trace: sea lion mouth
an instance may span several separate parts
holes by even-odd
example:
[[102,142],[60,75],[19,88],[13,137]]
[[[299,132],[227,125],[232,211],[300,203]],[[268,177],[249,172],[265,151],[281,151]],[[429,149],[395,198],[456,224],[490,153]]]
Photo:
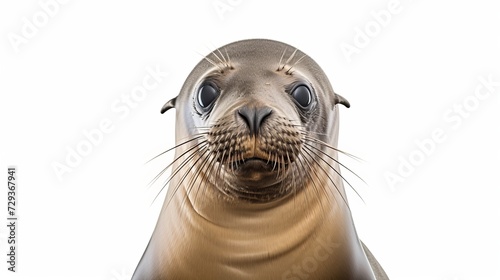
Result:
[[229,163],[230,169],[236,171],[240,170],[244,170],[256,172],[278,172],[284,168],[288,168],[289,163],[284,163],[262,158],[256,157],[251,157],[244,159],[240,160]]
[[260,189],[280,182],[284,179],[288,169],[289,163],[282,163],[258,157],[248,157],[240,160],[229,162],[225,164],[226,170],[231,175],[229,180],[233,182],[233,185],[248,186],[248,187]]

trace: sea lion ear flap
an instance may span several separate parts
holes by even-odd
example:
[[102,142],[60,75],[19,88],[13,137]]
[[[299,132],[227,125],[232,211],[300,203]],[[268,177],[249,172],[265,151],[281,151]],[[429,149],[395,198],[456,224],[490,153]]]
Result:
[[175,108],[176,100],[177,97],[173,98],[164,104],[162,108],[161,109],[161,114],[165,113],[166,111],[170,109]]
[[348,100],[340,95],[335,93],[335,96],[334,105],[339,104],[339,103],[343,105],[348,108],[350,108],[350,104]]

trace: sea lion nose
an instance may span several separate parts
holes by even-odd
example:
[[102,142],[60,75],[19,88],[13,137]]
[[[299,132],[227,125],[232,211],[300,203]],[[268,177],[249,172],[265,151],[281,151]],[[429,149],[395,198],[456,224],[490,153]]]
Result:
[[272,112],[272,109],[268,107],[253,107],[245,106],[237,110],[238,115],[245,121],[250,130],[251,134],[256,135],[260,129],[260,127],[266,118],[270,116]]

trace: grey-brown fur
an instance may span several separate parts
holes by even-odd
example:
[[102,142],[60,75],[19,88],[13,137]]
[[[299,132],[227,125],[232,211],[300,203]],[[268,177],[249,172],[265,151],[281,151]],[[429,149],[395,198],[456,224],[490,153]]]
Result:
[[346,197],[339,168],[337,143],[338,135],[338,104],[349,106],[347,100],[334,92],[325,74],[313,60],[299,50],[279,42],[268,40],[245,40],[226,45],[211,53],[196,66],[188,77],[179,95],[165,104],[161,112],[176,108],[176,150],[167,194],[154,232],[132,279],[388,279],[378,263],[358,239]]

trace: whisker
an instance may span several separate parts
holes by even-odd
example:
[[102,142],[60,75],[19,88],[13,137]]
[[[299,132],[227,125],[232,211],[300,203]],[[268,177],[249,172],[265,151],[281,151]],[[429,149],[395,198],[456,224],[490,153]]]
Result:
[[159,157],[181,146],[196,140],[202,138],[203,138],[206,133],[200,134],[202,133],[196,135],[199,135],[197,136],[192,138],[174,146],[175,147],[170,148],[163,152],[155,156],[147,161],[146,161],[145,165],[146,164]]
[[203,189],[203,194],[201,195],[205,195],[208,183],[210,182],[212,171],[214,171],[217,158],[212,156],[212,158],[209,154],[206,158],[206,163],[208,163],[207,167],[208,171],[208,173],[206,169],[204,172],[206,173],[206,180],[202,180],[202,182],[203,184],[199,186],[198,190],[196,192],[194,199],[194,203],[196,203],[198,195],[201,189]]
[[[294,171],[296,170],[292,170],[292,172],[290,172],[292,177],[292,184],[293,188],[292,188],[294,199],[294,205],[296,201],[295,199],[297,194],[297,182],[295,177],[295,173]],[[299,160],[298,158],[295,160]]]
[[[203,143],[205,145],[198,145],[196,146],[199,150],[194,152],[190,155],[183,161],[180,164],[172,173],[168,178],[158,193],[155,197],[152,203],[153,204],[156,200],[160,194],[176,175],[183,169],[186,164],[190,162],[192,158],[193,158],[197,155],[199,151],[200,150],[204,148],[207,144]],[[166,204],[167,207],[177,191],[180,186],[179,182],[172,191],[172,195],[168,200]],[[187,172],[185,175],[187,176]]]
[[223,156],[219,157],[220,153],[220,146],[223,144],[219,143],[215,157],[220,159],[220,162],[216,173],[216,177],[220,177],[220,172],[222,169],[223,164],[221,163],[225,160],[226,150],[226,149],[223,150],[222,155]]
[[[311,173],[315,173],[314,174],[319,180],[319,177],[317,173],[312,171],[315,170],[312,168],[313,164],[313,163],[308,160],[305,156],[303,153],[301,158],[299,156],[298,161],[302,168],[302,173],[299,174],[306,174],[306,175],[312,183],[312,187],[318,196],[322,210],[325,210],[322,200],[320,199],[320,195],[319,190],[322,189],[325,193],[328,201],[329,199],[325,189],[323,188],[318,187],[316,180],[312,177]],[[307,190],[303,190],[308,204],[309,206],[309,201],[308,192]],[[307,170],[304,166],[303,160],[307,166]],[[324,213],[324,211],[321,212]]]
[[319,139],[311,137],[308,132],[301,131],[301,134],[305,136],[305,139],[319,144],[323,146],[338,152],[349,157],[358,161],[362,161],[364,160],[354,155],[344,151],[332,146],[325,142]]
[[[223,178],[224,174],[221,177],[221,171],[226,172],[224,168],[223,170],[223,164],[220,162],[218,165],[218,167],[215,173],[216,179],[217,182],[218,180],[218,178]],[[223,186],[220,186],[219,188],[221,191],[222,189],[225,194],[226,192],[226,181],[224,180],[220,180],[223,182]],[[218,158],[218,156],[220,153],[219,149],[216,154],[216,158]],[[226,150],[224,150],[222,156],[223,159],[226,152]]]
[[[363,202],[364,204],[365,202],[364,200],[355,188],[342,176],[340,172],[328,163],[325,159],[321,157],[321,155],[315,152],[312,149],[308,148],[311,147],[317,150],[331,159],[338,163],[340,163],[338,161],[326,153],[319,149],[313,146],[304,147],[310,151],[327,164],[332,167],[332,168],[337,174],[340,178],[344,180],[357,195]],[[349,171],[354,174],[356,175],[358,174],[353,173],[349,168]]]
[[298,49],[295,49],[294,51],[290,56],[285,63],[285,65],[288,65],[295,55],[297,53]]
[[360,180],[364,183],[367,184],[365,180],[352,170],[337,159],[333,157],[327,153],[318,148],[313,145],[309,143],[305,142],[304,145],[306,145],[315,149],[321,152],[328,157],[333,160],[338,164],[347,170],[354,175]]
[[308,56],[304,54],[303,56],[298,59],[295,63],[291,65],[289,69],[284,73],[289,74],[293,74],[294,71],[291,71],[293,67],[295,67],[300,61],[306,57]]
[[224,50],[226,54],[227,58],[227,62],[228,66],[230,69],[234,69],[234,67],[232,66],[230,57],[228,53],[227,48],[224,48]]
[[220,51],[219,49],[216,49],[222,57],[224,59],[220,59],[222,58],[220,57],[213,51],[211,52],[217,59],[218,61],[219,59],[220,64],[224,65],[225,67],[226,65],[225,59],[224,57]]
[[[194,167],[198,165],[198,161],[202,160],[204,161],[201,166],[197,171],[194,176],[192,176],[188,182],[188,187],[186,191],[186,195],[181,205],[184,205],[185,202],[188,198],[190,193],[195,186],[198,179],[200,175],[204,170],[203,170],[207,162],[207,158],[209,157],[205,156],[210,153],[210,151],[206,149],[203,152],[190,167],[186,172],[180,182],[182,184],[185,179]],[[197,193],[199,191],[199,187],[198,189]],[[196,199],[196,195],[195,193],[195,197]]]
[[[323,168],[323,166],[316,161],[315,161],[317,166],[320,168],[327,177],[329,180],[333,185],[337,191],[337,192],[341,197],[345,204],[349,210],[350,212],[350,208],[348,203],[346,199],[342,194],[342,193],[339,188],[335,183],[331,177],[329,172]],[[314,157],[309,153],[310,150],[306,148],[307,149],[303,149],[304,152],[307,153],[309,157],[311,157],[314,161]],[[327,165],[333,169],[335,169],[327,162],[325,162]],[[335,194],[334,197],[335,199]]]
[[203,54],[197,53],[202,56],[204,60],[208,61],[209,63],[218,68],[221,73],[225,72],[224,71],[224,68],[219,64],[214,61],[206,56],[202,55]]
[[[296,125],[299,129],[300,134],[304,136],[304,139],[303,144],[309,145],[309,146],[321,151],[323,153],[328,157],[333,160],[341,166],[347,170],[354,175],[365,184],[367,184],[366,181],[353,171],[337,159],[332,157],[328,154],[309,143],[308,142],[308,141],[313,142],[322,146],[330,149],[334,151],[338,152],[355,160],[363,162],[364,160],[356,156],[351,154],[332,146],[325,142],[319,139],[310,136],[308,132],[303,130],[303,126],[301,125]],[[319,135],[321,133],[315,133]]]
[[203,141],[197,144],[185,151],[164,168],[147,184],[148,188],[152,186],[164,173],[169,168],[179,159],[181,158],[188,153],[199,146],[201,144],[207,143],[205,142],[207,141]]
[[277,71],[281,71],[284,67],[284,64],[282,64],[283,59],[285,54],[287,50],[286,46],[280,58],[278,65]]

